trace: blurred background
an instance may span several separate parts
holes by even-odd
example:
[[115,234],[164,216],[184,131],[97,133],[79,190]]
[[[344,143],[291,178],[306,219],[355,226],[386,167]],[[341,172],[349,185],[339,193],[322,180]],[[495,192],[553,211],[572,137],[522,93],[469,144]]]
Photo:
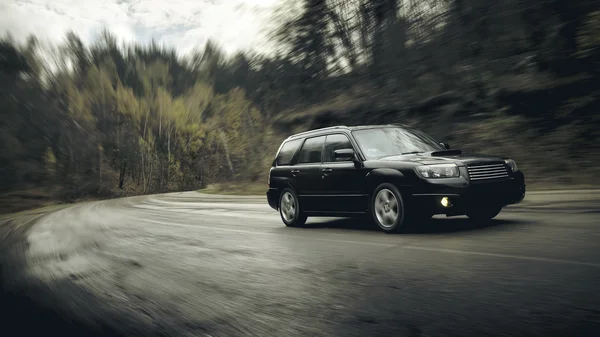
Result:
[[[222,39],[194,40],[186,38],[170,44],[176,32],[159,39],[122,39],[116,22],[101,29],[81,22],[81,29],[54,29],[52,20],[37,30],[20,30],[18,22],[39,20],[27,6],[36,6],[54,14],[67,13],[73,4],[13,1],[0,5],[3,35],[0,45],[0,203],[3,213],[58,202],[207,188],[236,193],[264,193],[269,166],[282,139],[293,132],[339,124],[402,123],[417,126],[434,137],[464,151],[511,156],[525,173],[528,185],[540,189],[560,186],[583,187],[597,184],[600,160],[600,4],[593,0],[284,0],[268,2],[268,11],[256,1],[236,2],[235,10],[249,13],[260,8],[262,45],[247,39],[249,22],[222,17],[221,21],[202,20],[203,27],[246,42],[238,51]],[[117,1],[100,7],[121,9],[127,19],[145,11],[138,1]],[[188,24],[197,13],[180,7],[180,17],[162,32]],[[58,31],[61,39],[48,39],[39,32]],[[92,14],[100,12],[82,5],[77,10]]]

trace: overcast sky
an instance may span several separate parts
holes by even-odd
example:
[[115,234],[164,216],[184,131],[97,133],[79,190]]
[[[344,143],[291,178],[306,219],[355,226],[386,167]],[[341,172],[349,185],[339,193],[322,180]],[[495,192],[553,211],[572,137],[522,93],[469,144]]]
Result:
[[242,49],[251,49],[263,52],[268,46],[265,35],[270,16],[281,0],[47,0],[0,0],[0,34],[4,35],[8,32],[17,39],[23,39],[30,34],[35,34],[41,41],[60,42],[68,30],[73,30],[88,44],[103,28],[107,28],[120,39],[127,41],[149,42],[153,38],[159,42],[175,47],[180,52],[185,54],[194,48],[203,46],[208,39],[214,39],[229,53]]

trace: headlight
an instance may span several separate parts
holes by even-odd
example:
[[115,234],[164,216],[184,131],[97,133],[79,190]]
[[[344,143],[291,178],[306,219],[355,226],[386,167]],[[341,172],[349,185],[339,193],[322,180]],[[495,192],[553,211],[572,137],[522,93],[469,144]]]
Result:
[[512,172],[514,172],[518,171],[518,169],[517,165],[515,161],[511,159],[506,159],[505,162],[510,168]]
[[426,165],[417,167],[416,170],[421,177],[428,178],[444,178],[459,177],[459,170],[456,164],[440,164],[438,165]]

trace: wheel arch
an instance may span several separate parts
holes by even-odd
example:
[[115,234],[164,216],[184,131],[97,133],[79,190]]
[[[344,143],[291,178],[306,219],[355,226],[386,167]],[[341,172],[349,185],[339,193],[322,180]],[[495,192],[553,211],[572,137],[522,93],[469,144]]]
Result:
[[280,196],[282,192],[286,189],[291,189],[298,198],[299,196],[297,189],[289,182],[286,182],[279,190],[279,192]]
[[409,178],[404,175],[401,171],[395,169],[387,168],[379,168],[371,171],[366,175],[365,184],[365,193],[372,197],[373,192],[380,184],[384,183],[388,183],[392,184],[397,187],[404,197],[405,192],[409,189],[412,185]]
[[280,200],[282,194],[285,189],[290,189],[295,194],[298,199],[299,197],[297,190],[292,185],[289,181],[287,181],[282,184],[276,190],[276,198],[277,210],[279,210],[279,206]]

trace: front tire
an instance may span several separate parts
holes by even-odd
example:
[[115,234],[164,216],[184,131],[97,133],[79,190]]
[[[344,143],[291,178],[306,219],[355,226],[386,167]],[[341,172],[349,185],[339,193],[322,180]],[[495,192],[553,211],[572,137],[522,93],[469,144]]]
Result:
[[285,188],[282,192],[280,196],[278,206],[280,215],[283,222],[286,226],[291,227],[300,227],[304,225],[307,219],[307,217],[300,207],[299,199],[293,190],[289,188]]
[[405,212],[404,203],[401,194],[396,186],[388,183],[382,183],[374,191],[371,198],[371,211],[373,220],[381,230],[387,233],[390,233],[398,231],[404,223],[405,217]]

